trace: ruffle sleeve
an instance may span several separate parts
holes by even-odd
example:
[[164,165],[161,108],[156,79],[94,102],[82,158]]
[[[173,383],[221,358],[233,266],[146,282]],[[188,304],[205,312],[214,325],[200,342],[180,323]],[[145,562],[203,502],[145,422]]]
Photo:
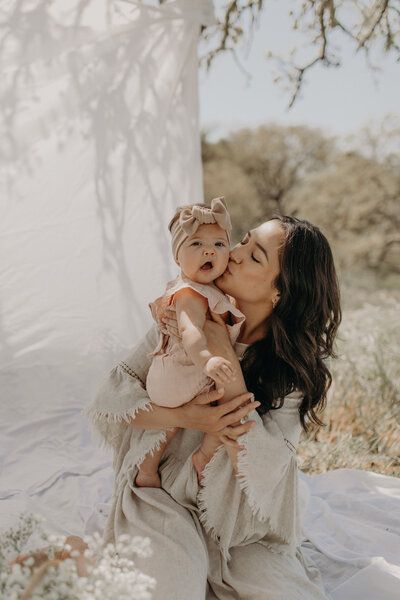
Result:
[[[196,497],[198,515],[205,529],[217,543],[226,560],[230,559],[229,548],[258,541],[276,552],[294,552],[301,536],[298,490],[298,472],[296,451],[301,429],[298,411],[300,399],[299,394],[295,393],[286,397],[282,408],[268,413],[261,418],[256,412],[249,416],[256,421],[256,426],[239,439],[244,449],[238,452],[238,474],[234,473],[230,459],[224,446],[220,446],[204,470],[202,487],[196,487],[189,458],[183,465],[178,477],[170,485],[170,492],[179,501]],[[223,498],[229,498],[229,512]]]
[[238,309],[230,298],[222,292],[213,284],[201,284],[190,279],[184,276],[179,275],[172,281],[168,283],[164,294],[153,302],[149,303],[149,307],[153,318],[156,323],[160,333],[155,347],[151,353],[151,356],[164,353],[169,337],[166,327],[160,319],[167,307],[175,311],[175,306],[173,300],[174,296],[179,290],[188,288],[192,289],[207,299],[209,309],[213,312],[219,314],[224,314],[230,312],[232,316],[232,323],[226,323],[231,342],[234,343],[238,337],[242,325],[245,319],[244,314]]

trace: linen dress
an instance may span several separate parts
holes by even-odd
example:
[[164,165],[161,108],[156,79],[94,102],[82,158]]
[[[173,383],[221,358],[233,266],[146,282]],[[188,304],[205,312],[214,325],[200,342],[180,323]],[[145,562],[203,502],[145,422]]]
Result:
[[[239,439],[244,448],[238,454],[238,475],[234,473],[230,459],[222,444],[204,470],[203,486],[199,486],[191,457],[201,444],[203,432],[180,429],[166,449],[160,463],[161,488],[138,487],[133,483],[137,473],[137,462],[165,439],[165,431],[139,429],[128,424],[139,409],[151,410],[151,403],[144,384],[151,360],[148,355],[157,343],[157,329],[154,325],[124,360],[115,365],[105,377],[85,412],[102,444],[113,449],[113,462],[115,477],[112,501],[103,536],[104,542],[112,542],[122,533],[150,537],[154,555],[149,559],[136,558],[136,566],[157,580],[153,600],[327,600],[319,571],[301,551],[301,530],[296,449],[301,430],[298,412],[300,397],[297,392],[286,396],[282,408],[260,416],[255,411],[250,415],[257,425]],[[247,346],[235,343],[236,354],[240,357]]]
[[230,312],[233,324],[225,323],[233,346],[240,332],[241,326],[245,319],[243,313],[236,308],[227,295],[222,292],[213,284],[201,284],[190,279],[183,275],[178,275],[174,280],[168,283],[164,294],[149,305],[159,332],[159,339],[156,349],[150,354],[152,361],[146,379],[145,385],[152,402],[160,406],[169,407],[176,407],[186,403],[202,392],[208,391],[215,386],[214,382],[211,378],[204,374],[202,369],[194,364],[180,340],[168,334],[164,324],[160,320],[160,316],[164,314],[164,310],[167,306],[175,310],[174,296],[179,290],[190,288],[208,300],[208,310],[221,315]]

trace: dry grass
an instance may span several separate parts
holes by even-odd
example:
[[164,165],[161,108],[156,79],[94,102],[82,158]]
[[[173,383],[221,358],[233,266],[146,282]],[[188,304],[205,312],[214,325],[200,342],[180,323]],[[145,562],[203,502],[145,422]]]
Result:
[[382,292],[374,295],[373,303],[364,303],[361,307],[345,309],[338,344],[339,359],[330,363],[334,378],[334,383],[322,418],[326,426],[302,439],[299,450],[299,462],[303,471],[311,474],[339,468],[355,468],[369,470],[390,475],[400,476],[400,396],[399,392],[400,372],[400,301],[396,298],[397,294]]

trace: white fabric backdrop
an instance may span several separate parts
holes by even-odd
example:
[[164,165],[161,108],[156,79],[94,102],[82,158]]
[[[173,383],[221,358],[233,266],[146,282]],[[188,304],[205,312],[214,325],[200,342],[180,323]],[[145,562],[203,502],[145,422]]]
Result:
[[[197,97],[197,67],[196,50],[199,25],[212,23],[212,6],[207,0],[182,0],[155,7],[139,7],[136,2],[118,0],[9,2],[0,6],[2,22],[0,101],[0,312],[0,387],[1,391],[0,440],[1,455],[0,530],[13,523],[20,512],[28,509],[46,517],[50,531],[83,534],[102,529],[109,506],[113,476],[110,455],[94,445],[81,413],[104,374],[131,347],[151,322],[147,306],[177,269],[172,261],[166,226],[176,204],[202,200]],[[305,514],[305,549],[320,566],[326,587],[333,600],[394,600],[400,596],[400,480],[360,471],[341,470],[312,478],[302,475],[302,495],[309,502]]]
[[87,387],[118,354],[123,354],[151,323],[148,302],[161,292],[166,282],[178,271],[171,257],[167,225],[177,204],[202,201],[202,190],[197,98],[197,42],[200,24],[213,18],[209,1],[176,1],[158,8],[141,6],[133,2],[99,0],[42,2],[9,2],[2,37],[5,44],[1,54],[0,139],[1,148],[0,189],[1,386],[6,398],[19,401],[27,394],[33,403],[44,394],[62,404],[71,400],[71,384],[75,389],[74,397],[88,396]]

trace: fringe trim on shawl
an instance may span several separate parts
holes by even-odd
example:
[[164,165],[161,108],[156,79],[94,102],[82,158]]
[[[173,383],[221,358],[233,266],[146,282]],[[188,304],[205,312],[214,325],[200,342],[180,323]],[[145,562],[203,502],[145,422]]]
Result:
[[[268,523],[271,533],[279,537],[283,542],[283,544],[262,542],[266,547],[276,554],[283,554],[294,551],[296,546],[296,540],[289,538],[286,532],[278,523],[271,520],[271,515],[267,514],[254,495],[248,475],[249,471],[249,466],[246,443],[248,439],[246,434],[241,437],[241,444],[245,445],[246,449],[239,451],[237,455],[237,463],[238,471],[236,478],[242,491],[245,493],[250,507],[254,515],[262,521]],[[203,471],[203,482],[199,489],[197,497],[197,502],[199,510],[199,519],[207,532],[210,536],[217,544],[222,554],[227,562],[231,559],[229,548],[223,545],[217,532],[214,525],[210,521],[207,508],[209,499],[208,490],[208,486],[211,485],[214,477],[218,476],[218,472],[216,468],[217,455],[225,450],[225,446],[221,446],[214,454],[212,458],[207,464]],[[290,460],[288,470],[297,469],[297,461],[294,453]]]
[[[111,410],[99,410],[94,404],[80,411],[83,416],[87,417],[90,423],[91,432],[99,443],[101,448],[111,449],[115,449],[115,440],[119,438],[119,432],[107,437],[107,424],[116,426],[125,422],[129,424],[131,420],[136,414],[140,410],[150,411],[152,408],[150,399],[146,397],[129,409],[125,409],[119,412],[111,412]],[[137,378],[139,382],[141,380]]]
[[166,430],[160,430],[160,437],[154,442],[145,450],[143,450],[141,455],[140,455],[139,459],[135,460],[135,466],[139,468],[145,457],[149,454],[153,457],[154,453],[160,449],[161,445],[167,441]]
[[203,471],[203,481],[201,486],[199,486],[199,490],[197,496],[197,503],[199,511],[199,518],[206,531],[217,544],[220,549],[223,556],[226,561],[230,561],[231,557],[229,552],[229,548],[225,547],[220,541],[220,537],[212,524],[209,520],[207,508],[208,486],[212,484],[212,479],[218,474],[215,465],[217,455],[225,450],[224,444],[222,447],[218,448],[209,462],[208,462]]
[[[249,476],[250,466],[247,452],[248,434],[241,435],[240,443],[246,447],[238,451],[237,456],[237,473],[236,477],[241,489],[246,494],[250,508],[255,516],[261,521],[268,523],[271,531],[274,535],[279,536],[287,546],[293,546],[294,540],[289,538],[286,532],[278,523],[276,520],[272,521],[271,515],[266,513],[264,508],[257,500],[254,494]],[[297,463],[296,456],[294,453],[290,459],[288,470],[293,470],[297,471]],[[275,551],[279,553],[277,546],[275,546]]]
[[[154,455],[154,454],[167,439],[166,435],[166,431],[160,430],[159,437],[146,447],[144,443],[144,448],[141,450],[141,454],[139,454],[139,459],[133,456],[128,468],[126,469],[121,468],[121,471],[116,482],[116,491],[117,495],[126,484],[128,480],[128,474],[129,472],[131,477],[132,483],[133,488],[134,486],[133,482],[135,478],[140,465],[148,454]],[[128,450],[127,457],[129,454]]]
[[111,449],[116,449],[115,441],[120,437],[120,432],[113,435],[107,435],[107,424],[113,425],[115,426],[124,422],[128,425],[139,410],[145,410],[149,411],[151,409],[151,405],[149,401],[146,402],[141,406],[136,406],[130,410],[126,410],[120,413],[113,413],[102,411],[100,411],[93,407],[86,409],[81,413],[89,419],[90,423],[90,431],[94,438],[99,443],[100,448]]

